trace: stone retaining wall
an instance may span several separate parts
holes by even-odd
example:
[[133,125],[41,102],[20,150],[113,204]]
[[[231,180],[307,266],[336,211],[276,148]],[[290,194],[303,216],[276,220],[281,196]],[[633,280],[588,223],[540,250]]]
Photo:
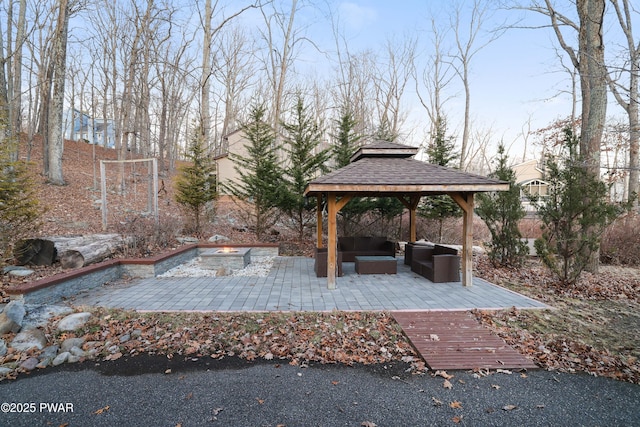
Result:
[[193,244],[181,247],[173,251],[149,259],[130,259],[110,260],[36,281],[15,286],[7,289],[11,300],[21,300],[26,304],[44,304],[53,303],[73,296],[83,290],[88,290],[101,286],[106,283],[119,280],[124,276],[139,278],[155,277],[199,255],[201,251],[212,248],[233,247],[252,247],[252,256],[278,256],[278,244],[246,245]]

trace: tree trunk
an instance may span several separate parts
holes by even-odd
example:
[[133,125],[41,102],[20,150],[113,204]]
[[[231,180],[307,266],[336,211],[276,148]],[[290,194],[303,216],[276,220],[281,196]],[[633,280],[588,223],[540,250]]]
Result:
[[[605,5],[605,0],[586,0],[575,2],[580,21],[579,38],[579,67],[581,84],[582,104],[582,123],[580,141],[580,152],[588,172],[596,179],[600,178],[600,152],[602,137],[606,119],[607,93],[607,71],[604,60],[604,47],[602,34]],[[599,250],[592,254],[587,270],[597,274],[599,263]],[[585,194],[584,204],[591,203],[590,196]],[[590,227],[584,230],[587,234],[595,232]]]
[[66,61],[66,53],[68,29],[69,17],[69,7],[68,0],[59,0],[59,12],[52,54],[53,60],[53,90],[51,98],[48,119],[48,169],[47,178],[50,183],[56,185],[65,185],[62,170],[62,159],[64,148],[64,139],[62,130]]
[[110,256],[126,245],[128,241],[118,234],[97,234],[80,237],[55,237],[44,239],[26,239],[17,243],[14,250],[14,256],[18,264],[51,265],[58,259],[64,269],[77,268],[101,261]]

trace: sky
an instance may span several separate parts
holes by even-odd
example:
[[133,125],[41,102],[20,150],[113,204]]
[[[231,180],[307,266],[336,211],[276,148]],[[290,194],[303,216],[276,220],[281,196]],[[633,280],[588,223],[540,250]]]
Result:
[[[472,118],[476,129],[491,130],[491,141],[496,147],[502,139],[513,157],[530,159],[536,157],[530,143],[526,154],[520,134],[529,127],[533,130],[545,127],[558,118],[568,117],[571,113],[570,78],[558,59],[557,40],[549,29],[527,29],[508,29],[502,36],[479,50],[471,60],[470,91]],[[350,50],[381,49],[389,38],[401,38],[407,35],[418,37],[419,52],[424,58],[430,51],[429,32],[431,16],[437,17],[438,23],[446,27],[451,15],[446,8],[453,2],[440,0],[365,0],[329,1],[330,7],[339,18],[340,28],[349,43]],[[532,12],[499,10],[494,12],[482,27],[488,31],[507,23],[516,23],[520,26],[537,26],[547,23],[547,18]],[[308,29],[314,40],[323,40],[329,50],[334,44],[330,19],[320,19],[317,9],[312,16],[302,13],[302,20],[307,19]],[[451,130],[460,136],[464,105],[462,86],[450,90],[454,96],[445,106]],[[418,103],[412,87],[407,94],[406,108],[411,112],[407,125],[412,126],[426,126],[425,111]],[[620,35],[616,33],[617,21],[609,19],[605,43],[622,42]],[[609,115],[622,115],[622,111],[610,95]],[[462,23],[469,22],[471,0],[464,3]],[[561,11],[576,19],[571,2],[561,2],[566,6]],[[488,38],[487,33],[482,33],[476,45],[481,47]],[[446,41],[453,43],[453,32]],[[326,4],[320,9],[330,10]],[[323,61],[319,57],[317,66]]]
[[[508,31],[496,40],[479,49],[471,61],[470,94],[472,116],[476,128],[486,130],[491,129],[495,146],[502,139],[507,146],[516,141],[529,119],[533,129],[544,127],[557,118],[569,116],[571,109],[570,97],[556,95],[568,87],[567,75],[559,72],[553,41],[546,30],[514,29]],[[345,31],[352,35],[351,41],[373,48],[382,44],[387,37],[415,34],[419,37],[419,44],[424,46],[422,54],[428,54],[430,16],[434,14],[439,17],[438,22],[446,27],[450,19],[447,11],[436,9],[446,3],[441,1],[400,0],[396,2],[372,0],[355,0],[342,3],[339,9],[345,21]],[[460,134],[464,108],[464,99],[462,87],[458,86],[453,98],[445,106],[453,132]],[[487,31],[496,28],[504,22],[515,22],[521,14],[496,12],[484,26]],[[424,109],[414,103],[412,107],[412,121],[424,121]],[[524,149],[522,142],[514,144],[510,154],[515,155]],[[483,31],[477,44],[481,46],[491,37]],[[467,23],[470,15],[465,13],[462,20]],[[453,43],[453,33],[449,33],[448,41]],[[530,16],[532,24],[536,16]]]

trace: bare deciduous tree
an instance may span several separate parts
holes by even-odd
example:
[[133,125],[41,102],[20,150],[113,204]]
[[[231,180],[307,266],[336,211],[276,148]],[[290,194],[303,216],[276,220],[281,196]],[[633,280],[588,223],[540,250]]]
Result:
[[[454,8],[451,19],[451,27],[454,32],[457,52],[454,54],[452,63],[463,85],[464,91],[464,110],[463,129],[460,154],[460,169],[465,169],[469,154],[469,144],[471,133],[471,78],[470,73],[472,60],[482,49],[494,41],[504,33],[503,29],[490,32],[483,38],[483,30],[492,13],[489,2],[482,0],[473,0],[472,6],[468,16],[468,22],[465,22],[465,15],[462,11],[467,2],[458,2]],[[467,27],[465,31],[463,25]]]
[[[638,13],[632,9],[629,0],[621,0],[622,5],[616,0],[610,0],[625,38],[627,56],[622,58],[625,65],[618,68],[610,67],[608,77],[609,87],[617,102],[627,113],[629,128],[629,158],[628,167],[629,171],[628,196],[639,195],[640,181],[640,118],[639,111],[640,95],[639,90],[640,68],[640,42],[634,39],[632,24],[632,13]],[[635,207],[639,206],[637,196],[634,200]],[[627,76],[624,81],[619,78],[623,75]]]

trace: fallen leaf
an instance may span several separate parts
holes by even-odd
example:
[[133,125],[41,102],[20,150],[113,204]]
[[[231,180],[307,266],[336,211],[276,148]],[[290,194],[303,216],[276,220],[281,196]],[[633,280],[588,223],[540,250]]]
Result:
[[450,383],[449,381],[445,379],[443,385],[444,388],[448,389],[452,389],[453,385],[452,387],[451,381]]
[[440,339],[438,335],[436,334],[430,334],[430,340],[433,341],[440,341]]
[[262,405],[263,403],[264,405],[265,400],[263,399],[257,398],[255,399],[259,402],[258,403]]
[[94,414],[98,415],[103,413],[104,412],[109,410],[110,408],[110,406],[108,405],[95,411]]
[[438,407],[443,405],[443,402],[438,399],[437,400],[434,396],[433,398],[432,396],[433,406],[437,406]]
[[522,378],[526,378],[528,377],[526,373],[521,373],[520,376]]
[[461,402],[457,401],[454,401],[449,403],[450,408],[457,409],[461,409],[462,407],[462,406]]
[[444,378],[448,380],[454,377],[454,375],[451,375],[446,372],[447,371],[441,370],[437,370],[435,373],[436,376],[439,376]]
[[461,415],[457,416],[454,416],[452,419],[453,422],[457,424],[461,422],[462,422],[463,416]]
[[499,385],[493,384],[492,383],[491,387],[497,390],[501,388]]
[[339,384],[339,381],[334,381],[330,382],[335,386]]
[[361,426],[364,427],[377,427],[377,424],[374,423],[369,421],[365,421],[361,423]]
[[192,399],[193,395],[193,393],[191,392],[187,394],[185,398],[185,400],[187,400]]
[[512,373],[512,371],[504,369],[497,369],[496,371],[497,373],[501,373],[511,375]]
[[505,405],[507,406],[503,406],[502,409],[506,411],[510,411],[515,409],[518,407],[515,405]]
[[171,372],[171,369],[168,369],[163,373],[167,374],[171,374],[172,370]]

